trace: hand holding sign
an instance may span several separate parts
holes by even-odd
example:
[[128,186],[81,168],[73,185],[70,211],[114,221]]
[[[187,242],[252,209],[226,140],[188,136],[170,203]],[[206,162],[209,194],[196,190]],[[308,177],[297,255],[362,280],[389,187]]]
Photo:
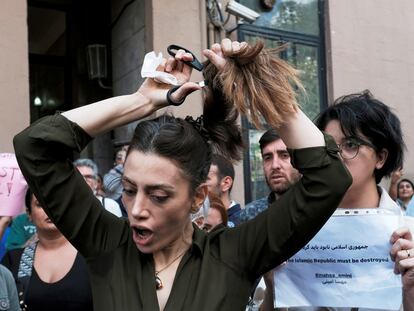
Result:
[[20,214],[24,209],[24,199],[27,188],[27,184],[19,168],[15,155],[10,153],[0,153],[0,216],[14,216]]
[[[404,306],[404,310],[414,310],[414,294],[413,290],[414,286],[414,243],[411,232],[409,228],[403,227],[393,232],[390,242],[393,244],[390,252],[392,260],[395,261],[394,272],[402,275]],[[412,217],[406,216],[404,220],[406,225],[411,228],[414,220]]]

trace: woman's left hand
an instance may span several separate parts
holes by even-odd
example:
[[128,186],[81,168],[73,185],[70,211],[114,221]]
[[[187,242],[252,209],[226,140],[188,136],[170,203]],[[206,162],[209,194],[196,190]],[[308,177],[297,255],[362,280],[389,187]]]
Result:
[[231,41],[230,39],[226,38],[222,40],[221,44],[216,43],[212,45],[210,49],[207,49],[203,51],[204,56],[220,71],[223,70],[227,62],[226,58],[231,56],[240,51],[240,49],[244,48],[247,44],[246,42]]
[[401,274],[402,278],[403,291],[414,291],[414,243],[412,239],[412,235],[409,229],[404,227],[396,230],[392,234],[390,242],[392,243],[392,246],[390,254],[392,259],[395,263],[394,268],[394,272],[397,274]]

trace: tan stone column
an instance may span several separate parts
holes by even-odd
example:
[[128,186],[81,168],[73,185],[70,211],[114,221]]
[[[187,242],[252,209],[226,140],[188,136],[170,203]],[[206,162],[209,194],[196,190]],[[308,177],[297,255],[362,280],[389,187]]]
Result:
[[13,152],[12,139],[15,134],[29,125],[30,120],[29,91],[28,49],[27,16],[27,0],[2,0],[0,6],[0,36],[1,40],[0,49],[0,152]]

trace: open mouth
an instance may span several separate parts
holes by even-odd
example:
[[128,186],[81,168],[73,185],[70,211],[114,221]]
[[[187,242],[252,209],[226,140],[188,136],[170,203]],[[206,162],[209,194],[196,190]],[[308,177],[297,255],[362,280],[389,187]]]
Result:
[[149,243],[153,235],[153,232],[150,230],[145,228],[137,227],[132,227],[133,231],[133,234],[135,242],[141,245],[143,245]]

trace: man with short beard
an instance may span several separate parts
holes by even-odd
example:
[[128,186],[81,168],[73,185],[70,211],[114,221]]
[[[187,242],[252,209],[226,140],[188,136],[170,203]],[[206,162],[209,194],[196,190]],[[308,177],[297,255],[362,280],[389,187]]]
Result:
[[268,197],[261,198],[246,205],[245,209],[240,212],[240,224],[255,217],[269,206],[272,202],[276,200],[284,193],[295,183],[300,179],[301,175],[291,164],[289,154],[286,146],[274,129],[270,129],[263,134],[259,141],[263,163],[263,169],[266,181],[267,184],[271,191]]

